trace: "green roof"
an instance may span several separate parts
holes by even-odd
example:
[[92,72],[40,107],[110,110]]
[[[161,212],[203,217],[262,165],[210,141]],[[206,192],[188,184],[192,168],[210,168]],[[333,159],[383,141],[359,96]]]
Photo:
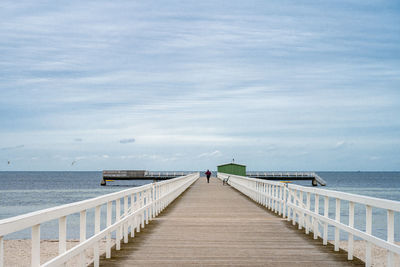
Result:
[[245,165],[234,163],[228,163],[226,164],[222,164],[217,166],[217,167],[231,165],[235,165],[245,167],[247,166]]

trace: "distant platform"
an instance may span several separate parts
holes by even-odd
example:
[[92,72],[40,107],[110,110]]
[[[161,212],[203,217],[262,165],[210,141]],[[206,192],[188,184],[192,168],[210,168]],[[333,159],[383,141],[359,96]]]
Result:
[[[155,172],[143,170],[104,170],[102,177],[101,185],[106,185],[106,181],[119,180],[151,180],[155,181],[166,180],[189,174],[190,172]],[[317,186],[318,184],[325,187],[326,183],[325,180],[313,172],[246,172],[246,176],[253,178],[270,180],[285,181],[308,180],[312,180],[312,185]]]
[[166,180],[189,174],[191,172],[152,172],[144,170],[104,170],[102,174],[103,178],[100,185],[106,185],[107,180],[154,180],[152,181]]
[[246,175],[248,177],[260,179],[273,180],[287,180],[291,181],[302,180],[311,180],[313,186],[317,186],[319,183],[322,187],[326,185],[326,181],[314,172],[247,172]]

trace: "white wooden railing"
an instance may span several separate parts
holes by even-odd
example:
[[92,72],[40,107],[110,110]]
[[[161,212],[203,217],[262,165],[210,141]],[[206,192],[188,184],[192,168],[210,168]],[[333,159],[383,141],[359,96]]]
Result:
[[[86,266],[86,260],[84,255],[85,249],[93,249],[93,257],[94,266],[99,266],[99,242],[106,238],[106,258],[111,258],[111,236],[115,233],[116,250],[120,250],[121,240],[127,243],[129,234],[134,237],[135,230],[138,232],[154,217],[158,215],[163,209],[199,178],[199,173],[194,173],[169,180],[133,188],[87,200],[64,205],[6,219],[0,221],[0,267],[4,267],[4,236],[8,234],[28,228],[32,228],[31,266],[35,267],[39,266],[59,266],[64,264],[74,257],[79,255],[79,266]],[[59,255],[46,263],[40,265],[40,225],[46,222],[57,218],[59,222]],[[67,224],[67,215],[80,213],[80,243],[68,251],[66,248]],[[95,209],[94,231],[94,235],[89,238],[86,237],[86,216],[88,209]],[[106,205],[106,228],[101,229],[101,207]],[[115,201],[115,218],[113,218],[113,204]],[[121,213],[121,200],[123,203],[123,213]]]
[[[388,251],[387,266],[395,266],[394,261],[394,254],[400,254],[400,246],[394,243],[394,212],[400,212],[400,202],[335,191],[302,186],[252,178],[222,173],[218,173],[217,177],[221,180],[228,179],[228,184],[249,197],[258,203],[265,206],[279,215],[296,225],[297,222],[299,229],[305,229],[306,234],[313,232],[314,239],[321,237],[323,241],[323,245],[327,245],[328,241],[328,226],[334,227],[334,250],[339,251],[340,231],[348,232],[348,260],[353,260],[354,241],[354,237],[360,238],[366,241],[365,266],[371,266],[372,260],[371,250],[372,244],[387,250]],[[387,210],[387,240],[382,239],[377,237],[372,234],[372,208]],[[355,211],[355,205],[360,206],[365,210],[365,221],[361,224],[365,226],[365,230],[354,227]],[[346,203],[348,207],[348,223],[341,222],[341,203]],[[329,203],[330,199],[334,199],[335,203],[335,218],[329,218]],[[324,205],[320,207],[322,200]]]

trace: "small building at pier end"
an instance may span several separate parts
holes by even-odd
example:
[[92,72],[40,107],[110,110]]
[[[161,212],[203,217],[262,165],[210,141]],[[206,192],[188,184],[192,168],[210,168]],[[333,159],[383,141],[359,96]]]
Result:
[[242,176],[246,176],[246,166],[244,165],[239,164],[235,163],[226,163],[228,164],[224,164],[217,166],[218,173],[219,172],[229,174],[237,175]]

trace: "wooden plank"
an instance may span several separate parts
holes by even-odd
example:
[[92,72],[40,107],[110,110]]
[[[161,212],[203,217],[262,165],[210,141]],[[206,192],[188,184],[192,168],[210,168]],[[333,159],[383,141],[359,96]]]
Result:
[[306,235],[284,219],[252,201],[229,186],[223,186],[221,181],[213,178],[208,185],[205,178],[201,178],[163,212],[133,238],[129,239],[129,243],[123,245],[119,251],[112,251],[112,259],[101,258],[100,266],[159,265],[187,265],[191,264],[202,265],[219,265],[300,266],[364,266],[363,262],[357,259],[347,261],[347,253],[341,251],[335,252],[332,245],[323,246],[321,238],[314,240],[312,234]]

